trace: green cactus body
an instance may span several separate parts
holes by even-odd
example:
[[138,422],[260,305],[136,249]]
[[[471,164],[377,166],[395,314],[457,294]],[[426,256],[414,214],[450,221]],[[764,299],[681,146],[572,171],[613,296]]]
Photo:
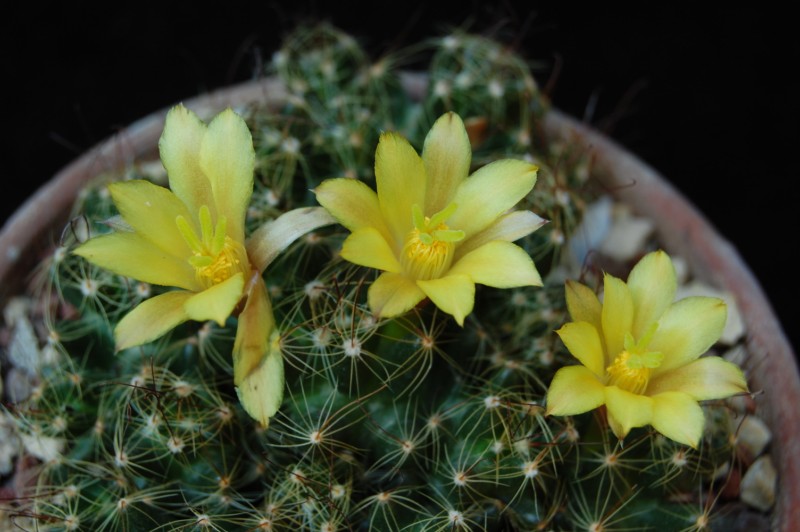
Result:
[[[713,474],[731,461],[733,452],[725,414],[716,408],[699,452],[642,429],[633,430],[622,447],[597,414],[545,418],[543,401],[554,371],[572,359],[553,332],[567,319],[562,278],[555,275],[566,241],[581,221],[585,207],[600,195],[588,177],[587,155],[541,137],[539,123],[550,104],[538,90],[526,62],[496,42],[459,31],[422,47],[431,54],[428,91],[421,101],[410,100],[397,77],[404,53],[371,60],[352,37],[324,25],[295,31],[273,59],[272,68],[291,94],[280,113],[247,110],[257,155],[257,180],[247,220],[248,231],[292,208],[317,204],[311,190],[329,176],[351,176],[373,184],[373,154],[381,130],[399,130],[417,147],[436,116],[451,109],[463,117],[472,136],[474,168],[501,157],[526,158],[540,166],[538,184],[517,208],[534,211],[550,223],[517,243],[535,259],[546,285],[505,290],[479,287],[474,309],[462,328],[434,306],[423,304],[396,319],[375,319],[365,298],[376,272],[345,262],[337,255],[346,232],[336,224],[303,236],[267,270],[265,278],[275,310],[286,367],[286,391],[281,409],[265,431],[240,408],[233,385],[230,359],[236,318],[225,325],[188,322],[155,342],[114,354],[113,326],[137,302],[162,290],[104,272],[61,248],[42,275],[42,297],[52,305],[48,322],[61,357],[42,370],[39,388],[13,411],[21,435],[57,447],[39,467],[21,511],[41,529],[86,530],[582,530],[700,528],[720,479]],[[116,214],[100,182],[85,193],[75,211],[84,222],[67,233],[66,247]]]

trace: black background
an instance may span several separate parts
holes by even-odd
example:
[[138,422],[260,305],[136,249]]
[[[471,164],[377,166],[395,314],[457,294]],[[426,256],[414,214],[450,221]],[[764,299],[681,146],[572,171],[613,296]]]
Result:
[[797,258],[798,196],[797,189],[800,116],[800,82],[796,81],[800,55],[794,17],[785,12],[756,8],[729,8],[699,12],[670,7],[650,7],[624,11],[596,3],[588,7],[567,2],[540,5],[529,2],[460,2],[458,9],[449,4],[418,5],[411,2],[210,2],[206,9],[197,2],[130,3],[108,2],[101,7],[80,4],[27,2],[25,7],[7,7],[2,26],[3,83],[5,90],[2,129],[4,140],[2,222],[44,181],[83,152],[136,119],[193,95],[253,77],[260,62],[267,61],[285,34],[301,21],[327,20],[355,36],[368,49],[379,53],[443,33],[455,26],[512,40],[520,54],[543,65],[534,73],[541,85],[555,79],[551,96],[555,106],[593,123],[659,170],[694,202],[727,239],[732,241],[761,282],[794,346],[799,346],[793,304],[798,298]]

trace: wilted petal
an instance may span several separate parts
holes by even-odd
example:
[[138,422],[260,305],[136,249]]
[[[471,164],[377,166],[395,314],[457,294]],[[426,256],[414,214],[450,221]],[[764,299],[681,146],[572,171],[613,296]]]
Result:
[[388,318],[403,314],[419,303],[425,296],[424,292],[409,278],[399,273],[384,272],[371,285],[368,292],[368,300],[370,308],[377,316]]
[[566,324],[556,331],[559,336],[571,354],[577,359],[598,378],[603,378],[606,373],[606,367],[608,363],[605,358],[599,334],[596,327],[587,322],[571,322]]
[[253,190],[255,156],[251,134],[244,120],[230,109],[226,109],[212,120],[202,141],[200,153],[200,166],[210,182],[218,215],[227,217],[227,234],[236,242],[244,242],[244,224],[246,212]]
[[270,336],[275,328],[275,322],[271,304],[263,279],[259,274],[254,272],[249,282],[250,290],[245,307],[238,317],[237,330],[233,350],[234,384],[238,386],[243,382],[245,377],[250,374],[261,364],[269,349]]
[[284,371],[283,358],[280,349],[280,336],[277,331],[273,331],[269,339],[267,351],[263,354],[260,365],[247,375],[241,383],[235,388],[240,401],[246,412],[265,427],[269,425],[270,418],[275,415],[281,404],[284,390]]
[[184,307],[186,302],[194,295],[190,292],[186,291],[171,291],[153,297],[140,303],[117,324],[114,331],[117,351],[140,345],[155,340],[180,324],[190,319]]
[[323,181],[314,191],[318,202],[335,217],[337,221],[350,231],[354,231],[363,227],[376,227],[388,240],[392,238],[384,221],[376,192],[363,182],[348,178],[336,178]]
[[500,217],[487,228],[468,239],[460,243],[455,252],[454,259],[456,261],[465,254],[489,242],[497,240],[512,242],[530,234],[548,222],[531,211],[513,211]]
[[451,228],[464,231],[467,239],[487,228],[499,217],[514,206],[531,191],[536,181],[538,167],[520,160],[504,159],[489,164],[479,169],[461,183],[453,199],[458,208],[447,222]]
[[639,340],[651,324],[657,321],[672,303],[674,299],[677,287],[676,274],[670,257],[664,251],[656,251],[648,254],[635,265],[628,278],[627,284],[632,298],[635,311],[633,324],[631,332],[635,340]]
[[471,312],[474,305],[475,291],[475,284],[468,275],[449,275],[442,278],[422,281],[418,279],[417,284],[439,309],[453,316],[458,324],[463,326],[464,318]]
[[678,392],[668,392],[653,396],[653,418],[651,424],[660,433],[673,440],[690,446],[696,449],[702,436],[705,422],[702,409],[693,398],[686,394]]
[[199,290],[200,286],[196,279],[194,268],[185,260],[177,258],[136,233],[117,232],[92,238],[75,249],[74,253],[85,258],[94,264],[118,274],[156,285],[177,287],[194,291]]
[[393,251],[378,230],[370,227],[365,227],[351,233],[344,242],[341,253],[343,258],[355,264],[395,273],[401,272],[402,268]]
[[245,281],[243,273],[238,273],[224,281],[193,295],[185,304],[186,312],[190,319],[197,321],[215,320],[222,327],[242,296]]
[[687,364],[706,352],[721,336],[727,316],[727,307],[721,299],[699,296],[692,296],[679,301],[670,306],[659,321],[659,325],[648,348],[649,350],[663,353],[664,358],[658,372],[664,372]]
[[604,386],[593,373],[583,366],[566,366],[558,370],[554,376],[548,390],[546,399],[547,415],[575,415],[590,411],[604,404],[605,400]]
[[257,229],[248,239],[246,244],[248,256],[252,266],[262,273],[276,256],[290,245],[298,238],[322,226],[329,225],[337,221],[324,209],[320,207],[306,207],[288,211],[272,221],[267,222]]
[[652,377],[647,388],[647,395],[652,396],[670,391],[681,392],[689,395],[696,400],[707,400],[724,398],[738,393],[747,392],[747,384],[742,370],[736,365],[716,356],[709,356],[700,358],[684,365],[665,372],[661,372]]
[[652,423],[653,413],[653,402],[651,398],[626,391],[614,386],[605,387],[606,404],[609,420],[617,437],[622,439],[627,435],[631,428],[644,426]]
[[406,139],[395,133],[382,133],[375,155],[375,170],[378,198],[381,211],[394,240],[402,243],[412,227],[412,207],[416,204],[422,208],[425,202],[426,176],[424,165],[420,157]]
[[577,322],[582,321],[589,323],[595,327],[598,331],[602,331],[602,323],[601,319],[602,307],[600,302],[595,292],[588,287],[575,281],[567,280],[565,287],[565,294],[568,311],[573,321]]
[[453,197],[458,186],[469,172],[471,161],[471,149],[468,136],[462,120],[458,115],[452,112],[448,112],[440,117],[434,124],[425,139],[422,155],[428,178],[424,212],[430,214],[436,213],[447,207]]
[[177,196],[169,190],[145,180],[131,180],[109,184],[108,188],[115,204],[125,222],[140,235],[149,240],[163,251],[180,259],[184,260],[190,256],[191,251],[178,230],[175,220],[178,215],[189,220],[189,212]]
[[447,275],[467,275],[476,283],[499,288],[507,288],[525,286],[542,286],[542,280],[530,256],[520,247],[509,242],[501,241],[492,241],[463,256],[451,269]]
[[625,283],[612,275],[606,274],[604,278],[604,292],[601,316],[603,334],[609,358],[613,360],[619,353],[623,351],[625,334],[630,334],[634,311],[633,303],[629,289]]
[[197,115],[182,105],[177,105],[168,111],[163,132],[159,141],[160,156],[169,178],[170,188],[195,217],[201,206],[206,205],[215,213],[215,206],[211,186],[200,167],[199,158],[201,144],[207,128]]

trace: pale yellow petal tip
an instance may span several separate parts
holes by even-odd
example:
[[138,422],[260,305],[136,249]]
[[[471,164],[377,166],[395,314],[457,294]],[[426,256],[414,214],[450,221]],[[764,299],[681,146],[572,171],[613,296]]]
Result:
[[283,358],[280,349],[280,335],[274,330],[269,345],[269,350],[265,355],[261,364],[245,377],[242,383],[236,387],[236,393],[245,411],[254,419],[267,428],[271,418],[276,414],[283,400],[285,378]]

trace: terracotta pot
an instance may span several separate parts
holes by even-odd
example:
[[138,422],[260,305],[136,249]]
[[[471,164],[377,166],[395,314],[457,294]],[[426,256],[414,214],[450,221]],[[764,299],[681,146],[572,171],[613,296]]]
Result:
[[[759,416],[766,421],[773,433],[771,454],[779,470],[777,502],[773,512],[772,528],[789,531],[800,519],[800,412],[800,380],[795,356],[761,287],[738,253],[679,192],[652,168],[608,138],[554,109],[545,119],[546,134],[578,143],[591,153],[593,175],[636,211],[654,221],[661,239],[667,249],[687,260],[695,275],[734,295],[746,326],[749,357],[745,365],[752,391],[763,392],[756,400]],[[57,174],[8,219],[0,234],[0,308],[11,295],[22,291],[25,276],[58,239],[77,194],[86,183],[99,174],[124,167],[133,161],[158,157],[156,149],[167,108],[142,119],[98,145]],[[228,106],[238,107],[252,104],[274,106],[285,100],[286,92],[281,84],[270,78],[225,88],[184,102],[205,119]],[[407,75],[403,81],[410,93],[422,95],[427,81],[423,76]]]

